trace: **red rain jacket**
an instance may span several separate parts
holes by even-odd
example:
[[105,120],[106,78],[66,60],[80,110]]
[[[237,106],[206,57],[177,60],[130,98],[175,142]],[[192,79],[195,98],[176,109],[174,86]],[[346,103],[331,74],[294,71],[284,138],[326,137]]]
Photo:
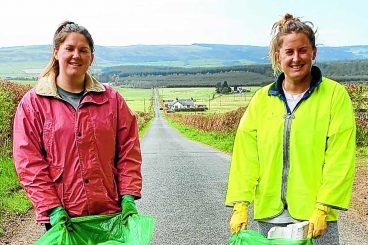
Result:
[[137,126],[136,117],[129,109],[121,95],[109,86],[103,85],[87,74],[86,79],[86,91],[77,110],[59,97],[56,91],[55,78],[54,74],[41,79],[36,87],[27,93],[18,106],[14,121],[13,155],[18,176],[34,206],[38,223],[48,222],[47,210],[62,205],[71,217],[95,214],[106,214],[120,211],[119,195],[129,194],[139,198],[142,184],[141,171],[141,154]]

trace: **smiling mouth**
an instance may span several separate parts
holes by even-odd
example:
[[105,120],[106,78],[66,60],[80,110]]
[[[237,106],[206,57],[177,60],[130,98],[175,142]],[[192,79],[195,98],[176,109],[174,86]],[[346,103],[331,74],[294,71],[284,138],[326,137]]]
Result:
[[302,65],[291,65],[290,67],[295,70],[298,70],[302,68],[304,66]]

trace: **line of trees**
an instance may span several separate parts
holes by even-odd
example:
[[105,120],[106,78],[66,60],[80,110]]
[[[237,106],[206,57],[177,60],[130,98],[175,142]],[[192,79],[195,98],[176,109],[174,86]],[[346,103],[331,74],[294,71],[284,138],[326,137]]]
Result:
[[[248,65],[238,66],[203,68],[199,67],[195,68],[162,67],[154,66],[117,66],[104,68],[98,73],[94,75],[104,82],[109,82],[115,85],[121,85],[129,87],[151,88],[152,87],[184,87],[207,86],[214,86],[219,82],[228,81],[229,86],[259,86],[273,82],[275,78],[270,64],[262,64],[258,65]],[[360,81],[368,82],[368,60],[358,60],[354,61],[345,61],[322,63],[317,64],[321,69],[324,75],[341,82]]]

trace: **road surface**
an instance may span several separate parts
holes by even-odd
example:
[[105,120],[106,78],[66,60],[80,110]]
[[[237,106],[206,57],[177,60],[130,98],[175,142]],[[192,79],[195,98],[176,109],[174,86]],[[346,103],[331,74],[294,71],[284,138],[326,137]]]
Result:
[[136,202],[140,213],[153,215],[156,220],[154,238],[151,244],[226,244],[229,236],[228,225],[231,209],[224,206],[224,202],[230,157],[227,155],[202,144],[188,140],[168,125],[166,121],[160,116],[158,107],[156,106],[156,116],[141,142],[143,159],[142,170],[143,180],[142,199]]

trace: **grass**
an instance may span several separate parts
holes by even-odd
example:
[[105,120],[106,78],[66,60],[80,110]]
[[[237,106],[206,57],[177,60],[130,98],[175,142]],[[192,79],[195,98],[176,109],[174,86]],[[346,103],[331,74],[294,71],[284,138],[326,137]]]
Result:
[[12,80],[12,82],[20,84],[22,84],[34,86],[38,83],[37,82],[36,80]]
[[240,107],[245,107],[249,102],[254,93],[249,93],[245,94],[235,94],[223,95],[216,97],[208,103],[209,110],[206,112],[211,113],[221,113],[238,109]]
[[187,126],[178,123],[171,119],[167,119],[167,120],[169,124],[170,125],[175,128],[182,134],[188,138],[211,146],[222,151],[229,153],[233,152],[232,151],[235,135],[235,133],[229,133],[209,132],[203,131]]
[[[124,98],[129,107],[132,111],[139,112],[150,112],[150,111],[152,107],[152,96],[153,94],[152,89],[145,89],[129,88],[115,87],[115,88]],[[139,136],[141,139],[149,127],[153,119],[152,117],[151,119],[144,123],[144,124],[139,130]]]
[[115,88],[124,98],[128,105],[130,109],[134,111],[149,112],[152,104],[152,89],[143,89],[129,88],[115,87]]
[[[29,200],[25,198],[25,193],[20,184],[17,177],[12,159],[8,157],[7,158],[3,157],[5,158],[0,159],[0,192],[1,199],[0,200],[0,210],[10,212],[25,213],[32,206]],[[23,198],[26,201],[22,201]]]
[[32,78],[37,76],[42,69],[47,63],[47,61],[45,62],[39,62],[35,61],[37,62],[4,62],[0,64],[0,77],[4,79],[4,78],[11,77],[21,77]]
[[356,159],[357,165],[368,165],[368,146],[364,146],[366,147],[358,147],[357,150],[357,157]]
[[153,117],[145,123],[139,130],[138,135],[139,133],[139,138],[141,139],[145,134],[150,126],[153,120]]
[[[0,221],[0,226],[4,222],[3,217],[6,212],[11,213],[23,214],[27,212],[32,206],[30,200],[26,196],[25,191],[22,189],[17,177],[12,159],[9,157],[2,157],[0,160]],[[0,236],[3,231],[0,227]]]

